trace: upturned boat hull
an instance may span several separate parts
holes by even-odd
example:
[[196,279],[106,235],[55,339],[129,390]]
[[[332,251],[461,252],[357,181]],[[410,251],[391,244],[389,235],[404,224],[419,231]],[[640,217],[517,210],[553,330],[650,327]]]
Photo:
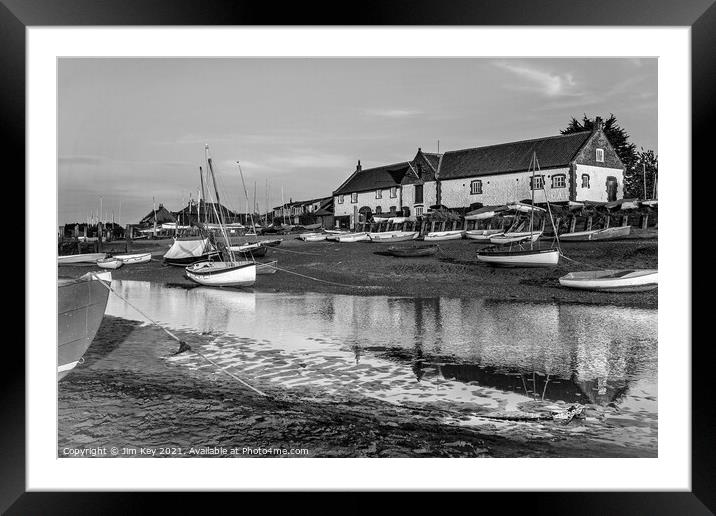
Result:
[[445,231],[443,232],[432,232],[427,234],[424,238],[425,241],[439,241],[458,240],[463,238],[465,231]]
[[79,362],[95,337],[105,313],[109,292],[106,286],[101,284],[101,281],[111,281],[111,273],[107,272],[98,275],[89,274],[77,279],[62,279],[58,281],[58,340],[57,377],[58,381],[68,374]]
[[528,242],[530,241],[535,242],[542,234],[541,230],[533,233],[528,232],[510,233],[505,233],[502,235],[493,236],[489,239],[491,243],[499,245],[503,245],[520,242]]
[[398,231],[394,232],[374,233],[369,233],[369,237],[372,242],[379,243],[391,243],[398,242],[415,240],[418,236],[418,232],[409,232]]
[[348,243],[366,241],[370,240],[369,234],[364,232],[361,233],[336,234],[334,240],[335,240],[341,243]]
[[207,286],[224,287],[237,287],[252,286],[256,280],[256,266],[255,262],[202,262],[193,264],[185,268],[188,278],[201,285]]
[[647,270],[628,269],[626,270],[612,270],[596,271],[574,272],[559,278],[559,283],[564,287],[587,290],[607,292],[641,292],[656,289],[658,286],[658,270],[645,269]]
[[477,257],[478,261],[494,266],[507,267],[550,267],[558,265],[559,259],[559,251],[555,249],[550,249],[546,250],[526,250],[504,251],[492,251],[478,252]]
[[631,226],[620,226],[622,227],[617,227],[595,230],[562,234],[559,237],[561,241],[591,241],[610,240],[624,238],[630,235],[631,231]]
[[79,254],[62,256],[58,256],[57,261],[58,265],[69,264],[88,264],[95,265],[97,260],[102,259],[106,257],[106,253],[86,253],[84,254]]

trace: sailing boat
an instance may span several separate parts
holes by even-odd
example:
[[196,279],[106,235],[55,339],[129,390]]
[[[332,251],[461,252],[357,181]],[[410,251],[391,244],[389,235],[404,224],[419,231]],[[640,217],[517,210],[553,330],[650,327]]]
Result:
[[[543,231],[534,232],[534,213],[537,208],[534,205],[535,179],[535,169],[540,168],[535,151],[533,153],[529,168],[532,168],[532,183],[531,187],[532,196],[529,208],[530,216],[530,231],[525,237],[518,239],[516,249],[511,246],[506,251],[498,248],[486,249],[477,252],[478,261],[497,266],[530,267],[550,267],[558,265],[560,253],[559,248],[541,249],[534,247],[534,242]],[[517,211],[526,211],[526,206],[519,203],[509,206]],[[522,248],[521,241],[529,241],[529,249]],[[550,220],[552,221],[551,211],[545,193]],[[507,238],[509,232],[502,236]],[[557,233],[555,228],[555,238]]]
[[226,230],[223,213],[217,212],[216,206],[220,203],[212,161],[208,153],[208,145],[205,145],[205,155],[209,170],[211,174],[216,202],[212,204],[221,233],[226,243],[221,254],[223,261],[207,261],[195,263],[185,268],[188,278],[201,285],[224,287],[240,287],[253,285],[256,280],[256,263],[252,261],[237,260],[229,244],[230,240]]

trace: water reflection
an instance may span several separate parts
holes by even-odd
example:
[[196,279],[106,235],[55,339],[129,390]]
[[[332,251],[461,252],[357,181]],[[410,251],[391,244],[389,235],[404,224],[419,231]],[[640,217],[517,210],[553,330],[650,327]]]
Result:
[[[630,390],[635,388],[641,394],[632,400],[636,405],[644,396],[655,402],[646,410],[655,411],[656,388],[657,310],[601,306],[506,302],[482,299],[436,298],[411,298],[317,294],[280,294],[206,288],[178,289],[145,282],[114,281],[113,288],[157,320],[172,327],[207,332],[221,332],[256,341],[270,342],[272,347],[288,352],[335,353],[340,350],[355,365],[390,363],[399,365],[418,382],[441,379],[518,394],[532,399],[600,404],[624,403]],[[113,296],[106,310],[108,314],[129,319],[140,318],[131,308]]]

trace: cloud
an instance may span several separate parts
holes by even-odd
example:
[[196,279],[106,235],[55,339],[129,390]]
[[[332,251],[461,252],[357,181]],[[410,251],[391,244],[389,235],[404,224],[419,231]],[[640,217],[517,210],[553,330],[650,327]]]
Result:
[[366,110],[366,114],[373,116],[396,119],[414,117],[423,114],[423,112],[419,110],[409,109],[405,109],[375,108]]
[[522,64],[517,64],[505,62],[496,62],[494,65],[515,75],[525,80],[527,85],[516,86],[520,89],[529,89],[540,93],[549,97],[582,95],[577,90],[577,83],[571,73],[555,74],[533,67]]

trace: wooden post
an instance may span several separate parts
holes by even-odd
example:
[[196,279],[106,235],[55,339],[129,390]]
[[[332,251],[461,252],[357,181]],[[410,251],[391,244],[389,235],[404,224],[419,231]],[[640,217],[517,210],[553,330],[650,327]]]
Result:
[[575,232],[576,220],[576,216],[572,216],[571,218],[570,225],[570,231],[568,232],[572,233]]
[[97,229],[98,236],[97,245],[97,252],[101,252],[103,236],[103,224],[100,222],[98,222]]
[[627,212],[622,218],[622,226],[624,227],[629,225],[629,215]]
[[648,213],[642,216],[641,229],[647,229],[648,225],[649,215]]
[[604,227],[605,229],[610,227],[610,215],[606,215],[605,218]]
[[586,231],[590,231],[592,227],[592,216],[588,216],[587,218],[586,227]]

